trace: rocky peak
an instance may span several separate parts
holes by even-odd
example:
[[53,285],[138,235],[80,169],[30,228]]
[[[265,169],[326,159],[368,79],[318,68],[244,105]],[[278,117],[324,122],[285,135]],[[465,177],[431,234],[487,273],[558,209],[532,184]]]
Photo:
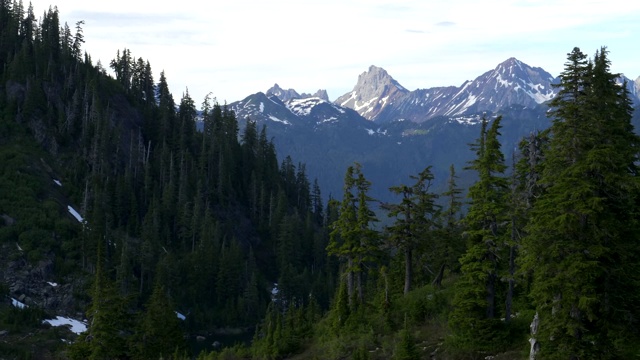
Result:
[[357,83],[352,91],[336,99],[335,104],[340,106],[352,108],[365,118],[372,120],[388,105],[407,95],[410,92],[404,88],[383,69],[372,65],[368,70],[359,75]]
[[301,97],[301,95],[297,93],[294,89],[283,89],[276,83],[275,85],[268,90],[267,89],[266,95],[267,97],[274,96],[278,97],[279,99],[283,101],[287,101],[291,99],[297,99]]
[[[464,84],[460,92],[456,95],[459,102],[465,98],[465,103],[471,105],[469,99],[473,99],[473,103],[481,110],[495,111],[513,104],[517,104],[529,107],[548,101],[555,95],[556,91],[551,85],[555,80],[553,76],[541,68],[537,67],[532,67],[515,58],[510,58],[497,65],[495,69],[487,72],[477,78],[472,82]],[[460,109],[456,109],[455,113],[459,114]]]
[[329,102],[329,99],[327,91],[323,89],[319,89],[312,95],[310,96],[312,97],[316,97],[328,102]]
[[284,102],[295,99],[304,99],[309,98],[316,97],[328,102],[329,101],[327,91],[322,89],[317,90],[316,93],[312,94],[304,93],[300,94],[293,89],[282,89],[277,83],[265,93],[268,98],[274,96]]

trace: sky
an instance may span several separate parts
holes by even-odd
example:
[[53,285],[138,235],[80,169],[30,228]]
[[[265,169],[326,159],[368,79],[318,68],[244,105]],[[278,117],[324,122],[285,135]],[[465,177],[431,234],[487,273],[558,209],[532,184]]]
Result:
[[634,80],[640,76],[640,1],[618,0],[514,0],[510,1],[442,0],[255,0],[203,1],[189,0],[172,1],[120,0],[101,1],[73,0],[31,0],[37,18],[51,6],[58,6],[61,24],[67,23],[73,30],[77,21],[84,20],[85,49],[96,64],[99,59],[106,69],[118,50],[129,49],[133,57],[150,61],[156,82],[163,69],[176,102],[187,91],[198,105],[209,92],[220,103],[232,103],[260,91],[264,92],[276,83],[285,89],[292,88],[299,92],[313,93],[319,89],[326,89],[331,101],[352,90],[360,74],[373,65],[383,68],[404,87],[410,90],[440,86],[458,86],[467,80],[473,80],[512,56],[529,65],[543,68],[556,77],[563,69],[567,54],[576,46],[591,57],[602,46],[608,47],[612,71],[622,73]]

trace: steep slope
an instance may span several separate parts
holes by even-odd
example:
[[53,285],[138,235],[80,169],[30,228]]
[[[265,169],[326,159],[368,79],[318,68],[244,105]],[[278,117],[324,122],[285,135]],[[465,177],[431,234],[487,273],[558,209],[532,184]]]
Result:
[[549,100],[554,96],[555,92],[551,85],[554,80],[553,76],[542,69],[529,66],[514,58],[509,58],[494,69],[485,73],[472,81],[467,81],[459,87],[439,87],[409,91],[400,85],[383,69],[372,66],[369,71],[360,75],[353,91],[338,98],[335,103],[355,110],[367,119],[382,123],[397,120],[408,120],[416,122],[422,122],[437,116],[457,116],[485,111],[494,112],[514,104],[532,107]]
[[283,101],[276,95],[269,95],[259,92],[237,102],[231,103],[230,108],[235,112],[238,119],[244,120],[249,119],[261,125],[266,123],[270,127],[282,128],[287,127],[298,128],[305,127],[312,129],[324,123],[337,122],[347,122],[359,126],[367,122],[353,110],[348,108],[343,108],[319,97],[305,97],[293,98]]
[[369,120],[376,120],[378,116],[384,109],[400,99],[405,98],[409,91],[403,87],[383,69],[372,65],[368,70],[359,75],[357,83],[351,92],[341,96],[334,101],[335,104],[353,109],[365,118]]

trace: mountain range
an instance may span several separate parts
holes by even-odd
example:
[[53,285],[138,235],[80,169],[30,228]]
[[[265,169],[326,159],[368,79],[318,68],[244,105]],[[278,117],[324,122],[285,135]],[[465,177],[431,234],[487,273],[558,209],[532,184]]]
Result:
[[[542,68],[529,66],[515,58],[509,58],[491,70],[459,86],[436,87],[411,91],[405,88],[382,68],[373,66],[359,75],[353,90],[330,102],[326,91],[320,89],[314,94],[300,94],[292,89],[282,89],[277,83],[265,92],[259,92],[231,104],[242,126],[248,119],[266,127],[280,157],[289,156],[306,164],[309,177],[317,178],[326,195],[340,196],[344,169],[355,161],[362,163],[364,172],[373,182],[372,195],[383,201],[390,200],[389,187],[403,183],[430,164],[436,177],[435,187],[442,187],[450,164],[454,165],[460,174],[463,185],[471,182],[473,176],[462,171],[473,155],[468,146],[479,134],[478,126],[483,115],[490,119],[498,115],[503,115],[502,143],[506,155],[510,156],[522,136],[550,126],[550,120],[546,117],[547,103],[558,93],[553,84],[560,81]],[[640,77],[634,81],[621,75],[620,83],[626,82],[635,107],[640,106]]]

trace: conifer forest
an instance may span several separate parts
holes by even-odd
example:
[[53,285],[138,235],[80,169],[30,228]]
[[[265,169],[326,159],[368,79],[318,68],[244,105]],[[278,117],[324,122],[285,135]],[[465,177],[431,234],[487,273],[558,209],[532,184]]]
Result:
[[[568,49],[556,96],[547,104],[551,127],[523,137],[514,155],[502,153],[500,116],[483,118],[474,143],[464,144],[475,157],[467,166],[476,179],[466,190],[458,185],[457,167],[451,165],[445,191],[435,191],[431,165],[388,190],[398,201],[382,202],[369,196],[372,181],[360,163],[335,171],[344,175],[343,193],[327,196],[307,174],[305,164],[276,151],[267,127],[240,118],[212,95],[193,100],[186,89],[179,98],[169,91],[169,79],[131,49],[116,49],[109,64],[95,63],[84,49],[83,23],[61,24],[56,6],[38,16],[20,1],[0,0],[0,355],[0,359],[630,359],[640,357],[640,140],[631,123],[634,110],[627,88],[618,84],[605,46],[588,55],[578,48]],[[43,295],[15,298],[20,276],[29,272],[50,285]],[[87,330],[77,333],[44,321],[60,315],[82,321]],[[37,292],[23,283],[23,292]]]

